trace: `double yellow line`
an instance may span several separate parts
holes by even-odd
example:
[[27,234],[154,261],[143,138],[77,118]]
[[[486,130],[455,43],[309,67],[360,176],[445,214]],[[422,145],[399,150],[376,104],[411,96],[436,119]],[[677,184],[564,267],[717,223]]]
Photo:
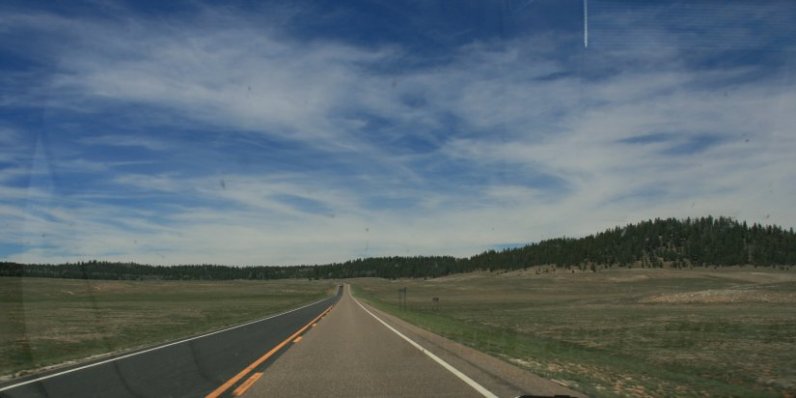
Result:
[[[330,312],[333,307],[333,304],[311,321],[302,327],[286,339],[274,347],[262,356],[253,362],[239,373],[228,380],[223,384],[210,393],[205,396],[205,398],[218,398],[226,391],[275,354],[286,345],[300,336],[304,332],[315,324],[324,316]],[[241,395],[257,381],[263,374],[260,372],[253,375],[234,391],[232,395],[237,396]]]

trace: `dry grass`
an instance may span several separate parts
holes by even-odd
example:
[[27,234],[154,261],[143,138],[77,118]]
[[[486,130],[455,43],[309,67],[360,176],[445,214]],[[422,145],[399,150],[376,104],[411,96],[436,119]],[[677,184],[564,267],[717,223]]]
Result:
[[321,298],[331,292],[333,284],[329,282],[287,281],[160,282],[104,281],[26,278],[0,278],[0,375],[18,376],[43,367],[175,339],[251,320]]
[[[620,269],[572,274],[561,271],[537,274],[536,270],[502,273],[478,273],[428,280],[408,280],[392,281],[365,279],[355,282],[359,294],[387,310],[428,329],[508,360],[550,378],[559,380],[588,393],[601,396],[670,396],[675,395],[708,396],[779,396],[796,395],[796,272],[732,268],[721,270]],[[399,287],[408,287],[409,310],[400,310],[396,305]],[[435,306],[431,297],[439,297],[439,304]]]

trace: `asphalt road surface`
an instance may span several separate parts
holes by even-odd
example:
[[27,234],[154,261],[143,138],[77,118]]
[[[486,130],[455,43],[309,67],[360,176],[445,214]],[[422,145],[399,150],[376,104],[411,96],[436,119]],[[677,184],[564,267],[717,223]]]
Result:
[[552,397],[585,397],[580,393],[523,370],[503,361],[433,334],[360,302],[351,296],[348,285],[332,311],[320,322],[300,337],[292,341],[292,347],[275,363],[262,371],[251,373],[250,381],[237,392],[245,398],[288,397],[513,397],[525,395]]
[[481,393],[394,332],[367,312],[346,292],[332,311],[317,327],[310,331],[275,363],[264,371],[259,379],[244,396],[251,397],[483,397]]
[[275,316],[230,329],[75,368],[0,388],[0,398],[43,397],[201,397],[209,398],[244,397],[482,397],[495,398],[499,396],[513,397],[525,394],[583,396],[578,393],[482,353],[435,335],[360,303],[350,295],[347,285],[336,296]]
[[[135,397],[203,397],[211,394],[257,360],[257,369],[265,368],[275,361],[284,350],[277,350],[262,361],[263,356],[331,307],[341,297],[337,295],[286,313],[225,331],[187,340],[158,348],[78,367],[33,379],[21,385],[17,382],[0,388],[0,398],[81,397],[116,398]],[[210,396],[231,396],[237,383],[231,383],[230,388]]]

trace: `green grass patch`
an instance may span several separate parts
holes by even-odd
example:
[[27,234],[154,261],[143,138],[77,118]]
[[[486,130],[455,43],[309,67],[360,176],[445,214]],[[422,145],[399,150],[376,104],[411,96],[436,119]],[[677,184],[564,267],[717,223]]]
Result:
[[[353,282],[355,294],[379,308],[430,331],[504,359],[543,376],[562,381],[590,395],[599,396],[782,396],[796,392],[796,293],[796,275],[769,271],[755,272],[740,269],[714,271],[639,270],[635,269],[576,274],[523,272],[466,274],[431,280],[398,280],[361,279]],[[408,290],[408,306],[398,306],[398,287]],[[432,297],[439,297],[439,304],[432,303]]]
[[29,278],[0,278],[0,375],[20,375],[46,366],[85,358],[95,355],[123,351],[185,337],[223,328],[289,309],[330,295],[335,287],[331,282],[291,280],[283,281],[220,281],[216,282],[196,281],[175,282],[167,281],[105,281]]

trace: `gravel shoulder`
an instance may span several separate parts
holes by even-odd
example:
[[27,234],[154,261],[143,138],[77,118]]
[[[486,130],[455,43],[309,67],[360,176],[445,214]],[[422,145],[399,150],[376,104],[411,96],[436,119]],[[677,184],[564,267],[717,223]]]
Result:
[[585,397],[585,395],[553,381],[546,379],[499,359],[427,331],[377,309],[363,302],[368,309],[402,333],[464,373],[495,394],[500,397],[516,397],[524,394],[545,396],[566,395],[574,397]]

